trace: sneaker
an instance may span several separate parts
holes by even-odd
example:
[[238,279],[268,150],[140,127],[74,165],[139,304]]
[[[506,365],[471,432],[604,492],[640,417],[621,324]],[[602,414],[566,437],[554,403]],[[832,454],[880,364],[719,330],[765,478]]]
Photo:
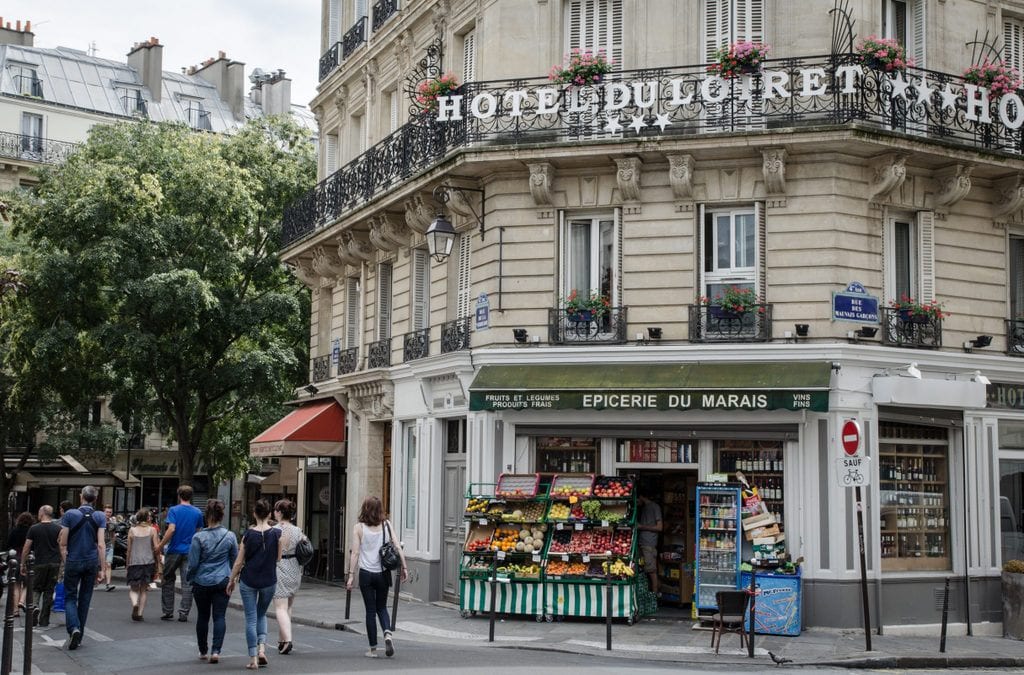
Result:
[[385,655],[389,658],[393,656],[395,652],[394,647],[392,633],[389,631],[384,633],[385,651]]
[[69,637],[68,644],[68,650],[76,650],[79,646],[81,642],[82,636],[80,629],[75,628],[71,633]]
[[378,658],[379,656],[376,650],[377,649],[369,649],[365,654],[366,657],[371,658]]
[[174,617],[173,612],[169,612],[171,613],[163,613],[160,618],[165,621],[169,620],[173,620]]
[[188,620],[188,615],[184,613],[179,613],[177,620],[179,622],[187,622]]
[[108,592],[113,591],[115,588],[116,587],[112,584],[107,584],[105,590]]

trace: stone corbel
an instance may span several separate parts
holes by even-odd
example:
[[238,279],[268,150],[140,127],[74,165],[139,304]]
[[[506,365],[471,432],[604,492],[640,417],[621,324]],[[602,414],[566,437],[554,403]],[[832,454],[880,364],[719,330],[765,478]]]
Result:
[[447,20],[447,18],[451,11],[450,0],[441,0],[433,7],[431,19],[434,27],[435,34],[439,35],[443,35]]
[[399,248],[408,248],[410,244],[411,233],[403,220],[393,214],[386,212],[382,212],[377,216],[378,228],[385,238]]
[[1024,174],[1015,174],[993,182],[993,187],[996,193],[996,198],[994,202],[994,216],[1000,219],[1015,213],[1024,207]]
[[337,110],[337,113],[341,122],[339,123],[343,124],[345,119],[345,112],[348,101],[348,89],[346,85],[340,84],[336,89],[333,98],[333,103]]
[[368,262],[373,261],[375,254],[374,248],[369,242],[368,238],[358,235],[351,230],[345,232],[343,236],[345,241],[345,245],[350,255],[361,261]]
[[427,231],[434,218],[434,212],[427,204],[421,194],[415,194],[405,202],[405,216],[408,227],[415,232],[421,234],[426,234]]
[[364,65],[362,69],[362,73],[365,84],[367,98],[370,103],[375,102],[377,88],[375,84],[379,70],[376,59],[371,57]]
[[[343,240],[338,242],[336,249],[337,257],[346,265],[355,268],[360,268],[363,262],[361,258],[354,256],[349,250],[347,243]],[[346,274],[349,272],[346,269]]]
[[288,268],[294,276],[304,285],[311,289],[319,288],[320,282],[320,276],[313,268],[311,261],[300,259]]
[[875,203],[881,202],[888,198],[890,194],[899,188],[903,183],[906,177],[906,155],[898,153],[890,153],[878,159],[872,166],[872,181],[869,187],[869,201]]
[[528,163],[530,175],[529,181],[530,191],[536,205],[541,206],[548,206],[552,205],[552,191],[555,172],[554,166],[547,162]]
[[455,189],[450,189],[448,192],[449,201],[445,204],[451,211],[464,217],[471,217],[474,213],[474,208],[469,202],[465,193]]
[[670,165],[669,174],[669,181],[676,199],[682,201],[691,201],[693,197],[693,183],[695,162],[692,155],[684,154],[666,155]]
[[934,209],[942,214],[967,196],[972,186],[971,176],[974,166],[967,164],[957,164],[934,173],[934,177],[938,185],[938,190],[934,196]]
[[337,256],[335,247],[319,246],[313,252],[312,267],[314,271],[322,277],[333,279],[343,276],[345,263]]
[[762,154],[763,159],[762,168],[765,183],[766,195],[771,196],[785,195],[786,190],[785,181],[785,173],[787,153],[784,148],[775,147],[763,149]]
[[368,222],[370,227],[368,237],[371,244],[374,248],[386,253],[390,253],[397,250],[398,246],[386,238],[379,222],[376,217],[371,217]]
[[639,201],[640,197],[640,178],[642,161],[638,158],[632,157],[633,158],[615,159],[615,162],[618,168],[616,175],[617,184],[621,196],[624,201]]

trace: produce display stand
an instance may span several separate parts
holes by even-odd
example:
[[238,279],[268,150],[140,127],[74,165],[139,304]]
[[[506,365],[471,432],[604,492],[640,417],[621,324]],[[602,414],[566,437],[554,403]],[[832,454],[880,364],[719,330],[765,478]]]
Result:
[[637,618],[639,603],[636,584],[637,537],[635,532],[636,498],[632,480],[615,477],[596,477],[591,474],[559,474],[549,484],[540,482],[540,474],[503,474],[497,483],[470,483],[466,495],[467,536],[460,568],[460,608],[463,618],[490,611],[491,593],[495,595],[496,611],[506,615],[534,615],[538,621],[552,621],[556,617],[584,617],[603,618],[607,616],[606,586],[611,585],[611,616],[631,623]]

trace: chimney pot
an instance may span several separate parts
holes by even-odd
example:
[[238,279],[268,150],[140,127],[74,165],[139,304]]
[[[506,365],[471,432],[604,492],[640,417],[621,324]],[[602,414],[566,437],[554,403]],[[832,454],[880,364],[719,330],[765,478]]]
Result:
[[25,22],[25,32],[31,32],[31,21],[30,20]]
[[16,30],[20,32],[21,30],[21,20],[17,20],[16,23]]
[[224,59],[226,58],[226,54],[225,51],[221,50],[218,52],[218,56],[220,59]]

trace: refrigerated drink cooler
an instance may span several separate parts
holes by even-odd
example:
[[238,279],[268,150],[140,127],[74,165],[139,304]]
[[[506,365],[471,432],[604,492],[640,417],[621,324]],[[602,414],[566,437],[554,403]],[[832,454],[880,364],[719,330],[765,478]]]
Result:
[[697,483],[696,498],[698,506],[695,526],[696,536],[696,551],[694,572],[696,605],[699,614],[710,614],[717,610],[716,592],[739,589],[742,534],[740,522],[741,512],[741,489],[739,485],[724,483]]

